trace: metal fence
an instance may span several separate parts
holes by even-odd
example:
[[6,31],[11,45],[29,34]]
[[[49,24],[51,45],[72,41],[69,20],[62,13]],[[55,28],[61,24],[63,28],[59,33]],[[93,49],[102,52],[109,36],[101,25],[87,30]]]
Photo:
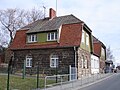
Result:
[[[92,83],[101,79],[109,76],[110,75],[112,74],[110,73],[106,74],[95,74],[91,75],[89,74],[85,76],[81,75],[81,78],[72,80],[69,80],[70,74],[62,75],[47,76],[45,78],[45,86],[43,90],[69,90],[69,89],[78,87],[88,84]],[[53,82],[52,83],[48,83],[47,80],[53,80]],[[58,80],[56,83],[56,78]]]

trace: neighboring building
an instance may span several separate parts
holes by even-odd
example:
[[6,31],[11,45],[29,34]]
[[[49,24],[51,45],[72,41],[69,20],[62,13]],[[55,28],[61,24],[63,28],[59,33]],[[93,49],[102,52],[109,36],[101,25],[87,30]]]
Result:
[[89,28],[85,23],[74,16],[72,15],[68,15],[64,16],[56,17],[56,12],[52,9],[50,9],[50,13],[49,18],[42,19],[32,23],[24,27],[17,31],[14,39],[10,47],[10,48],[13,52],[14,57],[13,64],[13,68],[14,72],[17,72],[23,70],[24,60],[26,61],[26,73],[34,74],[36,72],[36,68],[39,61],[40,68],[40,72],[41,74],[50,75],[57,74],[55,73],[61,74],[65,74],[69,73],[69,65],[74,66],[72,67],[77,67],[78,77],[79,78],[83,75],[90,74],[91,72],[91,64],[90,64],[92,48],[92,38],[91,32],[92,32]]
[[114,68],[113,61],[111,60],[106,60],[105,63],[105,73],[112,73],[115,67]]
[[92,54],[91,57],[91,74],[95,74],[99,73],[99,63],[100,65],[99,60],[99,56],[98,56],[94,54]]
[[94,52],[96,54],[99,56],[99,71],[100,73],[104,73],[105,66],[106,54],[106,46],[99,40],[93,36],[93,40]]

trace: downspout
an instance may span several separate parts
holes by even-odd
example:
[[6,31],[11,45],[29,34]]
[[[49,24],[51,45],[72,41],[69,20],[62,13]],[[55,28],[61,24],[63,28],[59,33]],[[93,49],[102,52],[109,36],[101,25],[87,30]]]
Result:
[[77,56],[76,50],[76,46],[74,46],[74,50],[75,60],[75,71],[76,69],[75,77],[76,75],[75,79],[77,79],[78,74],[77,73],[77,59],[76,54]]
[[76,58],[76,47],[74,45],[74,49],[75,61],[75,66],[77,69],[76,65],[77,67],[76,63],[77,65]]

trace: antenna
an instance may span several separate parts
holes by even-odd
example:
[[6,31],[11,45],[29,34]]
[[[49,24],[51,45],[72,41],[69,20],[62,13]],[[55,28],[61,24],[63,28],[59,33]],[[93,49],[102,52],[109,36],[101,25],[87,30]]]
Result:
[[43,5],[44,13],[44,19],[46,15],[46,11],[45,13],[46,10],[46,7],[44,6]]
[[56,17],[57,15],[57,0],[56,1]]

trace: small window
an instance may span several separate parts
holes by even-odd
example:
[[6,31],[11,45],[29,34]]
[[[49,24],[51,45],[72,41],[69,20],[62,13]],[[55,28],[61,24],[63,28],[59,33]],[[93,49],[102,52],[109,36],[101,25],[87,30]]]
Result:
[[57,32],[50,32],[52,33],[48,33],[47,36],[47,41],[52,41],[57,40]]
[[59,60],[58,56],[53,54],[52,56],[51,54],[50,61],[50,67],[54,68],[58,67],[58,58]]
[[32,67],[32,57],[28,56],[26,58],[26,67]]
[[84,56],[82,55],[81,63],[81,67],[84,68]]
[[88,68],[88,60],[86,55],[85,62],[85,68]]
[[37,42],[37,35],[35,34],[31,35],[28,35],[28,41],[29,43],[33,42]]

